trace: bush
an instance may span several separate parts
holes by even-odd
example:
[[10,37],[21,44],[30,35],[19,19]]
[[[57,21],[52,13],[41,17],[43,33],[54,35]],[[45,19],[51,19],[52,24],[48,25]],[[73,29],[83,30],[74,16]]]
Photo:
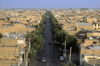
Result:
[[6,17],[7,20],[10,21],[10,17]]

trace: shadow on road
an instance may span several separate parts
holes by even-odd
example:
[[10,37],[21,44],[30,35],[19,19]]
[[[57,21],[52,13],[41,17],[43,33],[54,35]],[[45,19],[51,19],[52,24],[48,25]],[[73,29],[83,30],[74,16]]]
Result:
[[36,61],[41,62],[41,59],[37,58],[34,58]]
[[53,64],[53,66],[55,65],[58,66],[62,66],[62,62],[61,64],[60,60],[53,60],[48,63]]

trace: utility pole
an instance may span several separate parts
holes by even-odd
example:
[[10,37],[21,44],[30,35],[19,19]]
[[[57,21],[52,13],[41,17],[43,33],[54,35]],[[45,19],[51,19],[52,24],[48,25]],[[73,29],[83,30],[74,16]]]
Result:
[[29,44],[28,53],[30,50],[31,44],[30,46],[31,42],[30,44],[30,37],[29,40]]
[[94,49],[94,61],[93,66],[95,66],[95,46]]
[[72,47],[70,47],[70,51],[69,62],[70,64],[71,58],[71,53]]
[[26,56],[26,52],[28,54],[26,50],[26,49],[25,47],[24,56],[24,62],[25,66],[27,66],[27,65],[26,61],[27,62],[26,58],[27,60]]

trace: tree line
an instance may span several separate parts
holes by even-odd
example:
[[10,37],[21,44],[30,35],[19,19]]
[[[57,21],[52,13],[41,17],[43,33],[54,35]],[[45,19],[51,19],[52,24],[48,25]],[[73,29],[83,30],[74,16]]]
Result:
[[[60,25],[59,23],[58,25],[58,22],[52,13],[50,11],[50,19],[52,23],[53,27],[53,31],[52,32],[54,36],[53,37],[54,42],[52,43],[58,47],[61,47],[61,49],[64,49],[65,43],[66,40],[66,49],[69,50],[71,46],[73,48],[72,51],[79,51],[79,50],[77,46],[77,40],[75,36],[73,35],[67,34],[69,33],[63,30],[62,29]],[[71,62],[68,64],[64,63],[63,66],[77,66]]]
[[63,50],[65,43],[66,40],[66,49],[68,49],[69,50],[71,46],[73,49],[73,51],[77,51],[77,40],[75,36],[73,35],[67,34],[69,33],[61,29],[60,23],[59,25],[58,22],[52,13],[50,11],[50,17],[53,27],[53,32],[52,32],[54,36],[54,38],[53,36],[54,40],[53,44],[55,44],[60,47],[62,47]]
[[29,33],[29,32],[25,35],[27,42],[30,37],[31,46],[30,50],[28,54],[28,58],[31,59],[36,55],[38,51],[42,49],[43,47],[44,40],[42,35],[44,27],[45,27],[45,25],[47,13],[46,12],[43,16],[42,14],[42,18],[39,24],[39,28],[38,25],[34,27],[37,29],[33,31]]

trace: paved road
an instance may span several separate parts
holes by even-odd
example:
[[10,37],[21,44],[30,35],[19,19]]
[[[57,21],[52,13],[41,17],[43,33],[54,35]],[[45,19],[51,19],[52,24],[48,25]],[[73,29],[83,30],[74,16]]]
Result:
[[[67,63],[68,61],[69,54],[68,56],[67,56],[63,62],[61,62],[57,56],[60,52],[57,50],[56,46],[53,45],[52,42],[53,44],[52,35],[53,37],[52,32],[52,26],[50,21],[49,12],[47,12],[48,17],[47,18],[45,26],[43,33],[43,37],[45,41],[44,43],[45,47],[43,47],[43,49],[38,52],[38,55],[33,58],[30,66],[62,66],[62,63]],[[74,60],[78,60],[79,58],[79,54],[75,55],[76,54],[72,54],[72,62]],[[47,63],[42,63],[41,60],[44,56],[45,57],[47,61],[45,62]],[[51,43],[51,45],[48,45],[48,43]],[[45,51],[42,50],[45,49]]]
[[[52,38],[52,34],[51,30],[52,32],[52,27],[49,16],[49,12],[47,12],[48,17],[47,18],[45,27],[43,32],[43,36],[45,41],[44,43],[45,47],[44,46],[45,51],[41,50],[38,54],[40,55],[38,55],[34,58],[33,58],[30,66],[62,66],[62,62],[59,61],[59,58],[57,58],[57,54],[59,53],[57,49],[55,48],[57,47],[52,44],[53,42]],[[46,57],[46,61],[47,59],[46,63],[42,63],[41,60],[43,57]],[[51,43],[51,45],[48,45],[48,43]]]

